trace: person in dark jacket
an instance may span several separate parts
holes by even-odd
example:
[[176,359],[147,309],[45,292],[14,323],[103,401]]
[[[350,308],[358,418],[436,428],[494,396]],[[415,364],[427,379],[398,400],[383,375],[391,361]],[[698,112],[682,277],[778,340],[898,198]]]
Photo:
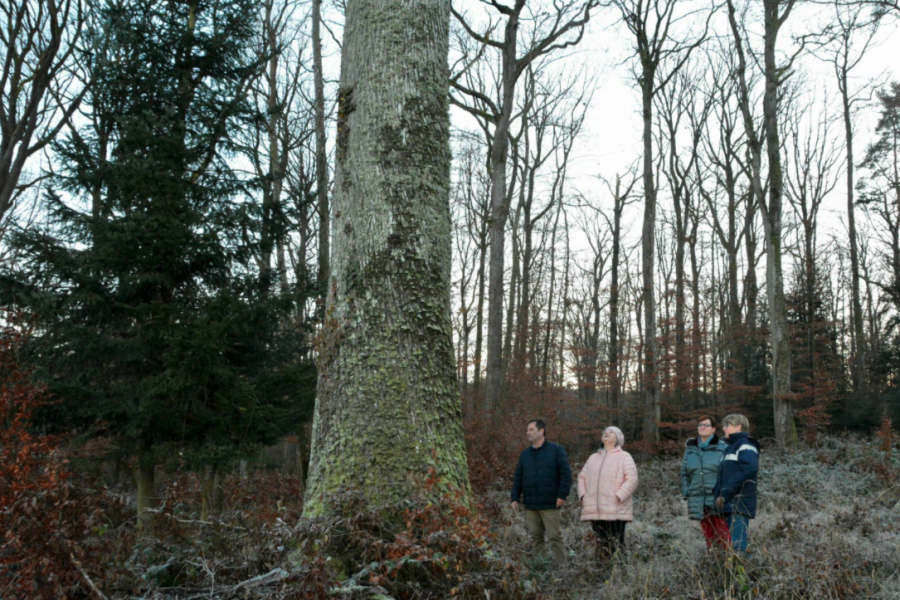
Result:
[[725,547],[730,537],[726,519],[715,510],[715,496],[713,492],[718,476],[719,466],[728,444],[716,434],[716,421],[712,416],[704,415],[699,418],[697,427],[698,437],[687,440],[680,473],[681,491],[683,497],[687,502],[688,513],[690,519],[699,521],[706,540],[707,550],[711,549],[714,544]]
[[537,554],[543,554],[545,533],[552,550],[554,559],[558,563],[565,562],[565,549],[563,543],[561,529],[561,508],[565,505],[572,483],[572,472],[565,450],[559,445],[546,440],[546,426],[543,420],[531,420],[527,425],[526,435],[531,445],[521,453],[516,469],[511,495],[511,507],[516,511],[522,498],[526,512],[526,522],[532,543],[532,550]]
[[749,435],[749,422],[745,416],[738,414],[732,414],[723,419],[723,428],[728,444],[720,466],[714,490],[716,510],[725,517],[728,524],[732,546],[740,555],[746,555],[749,538],[749,519],[755,518],[757,505],[757,479],[760,444]]

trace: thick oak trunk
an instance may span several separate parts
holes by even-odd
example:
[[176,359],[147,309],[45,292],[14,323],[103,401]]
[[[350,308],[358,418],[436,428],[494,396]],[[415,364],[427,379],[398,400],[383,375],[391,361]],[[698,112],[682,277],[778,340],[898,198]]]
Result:
[[371,503],[378,505],[419,495],[431,469],[442,483],[433,493],[441,493],[450,487],[468,490],[468,475],[453,352],[450,310],[451,228],[449,206],[450,162],[448,102],[449,0],[351,0],[347,6],[339,95],[336,168],[333,204],[334,229],[329,292],[318,357],[319,376],[305,515],[329,514],[332,499],[345,485],[363,490]]

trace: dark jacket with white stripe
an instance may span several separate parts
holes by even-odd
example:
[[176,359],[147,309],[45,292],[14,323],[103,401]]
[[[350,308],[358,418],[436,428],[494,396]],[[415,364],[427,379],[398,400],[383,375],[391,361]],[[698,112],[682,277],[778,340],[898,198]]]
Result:
[[719,510],[723,514],[739,513],[752,518],[756,517],[757,497],[757,481],[760,444],[746,432],[739,432],[730,436],[727,440],[728,444],[719,467],[718,475],[714,490],[715,498],[724,497],[724,506]]

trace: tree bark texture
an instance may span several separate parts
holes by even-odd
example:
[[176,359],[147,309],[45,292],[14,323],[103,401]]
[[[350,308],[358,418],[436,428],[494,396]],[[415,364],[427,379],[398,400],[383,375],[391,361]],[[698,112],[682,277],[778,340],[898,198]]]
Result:
[[332,499],[345,485],[362,490],[375,506],[417,496],[431,468],[442,484],[435,494],[452,487],[468,491],[468,475],[454,360],[450,311],[451,225],[449,206],[450,168],[448,97],[449,0],[351,0],[347,6],[339,95],[330,288],[319,348],[319,377],[305,515],[329,514]]

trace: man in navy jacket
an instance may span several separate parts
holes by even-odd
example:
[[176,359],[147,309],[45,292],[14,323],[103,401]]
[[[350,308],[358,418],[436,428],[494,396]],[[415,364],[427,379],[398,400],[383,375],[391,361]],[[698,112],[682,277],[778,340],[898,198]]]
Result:
[[572,474],[566,452],[561,446],[546,440],[546,426],[543,420],[531,420],[527,425],[526,435],[531,445],[521,453],[516,469],[513,487],[511,493],[511,505],[514,510],[518,510],[520,497],[523,499],[526,511],[526,522],[532,542],[532,548],[535,553],[543,554],[545,532],[549,541],[555,561],[560,564],[565,561],[565,549],[562,541],[560,508],[564,506],[572,484]]
[[756,517],[757,497],[757,481],[760,444],[749,435],[749,421],[744,415],[732,414],[724,418],[722,427],[728,444],[719,467],[717,481],[714,488],[715,505],[719,512],[726,518],[729,528],[732,546],[739,554],[746,555],[749,536],[749,519]]

